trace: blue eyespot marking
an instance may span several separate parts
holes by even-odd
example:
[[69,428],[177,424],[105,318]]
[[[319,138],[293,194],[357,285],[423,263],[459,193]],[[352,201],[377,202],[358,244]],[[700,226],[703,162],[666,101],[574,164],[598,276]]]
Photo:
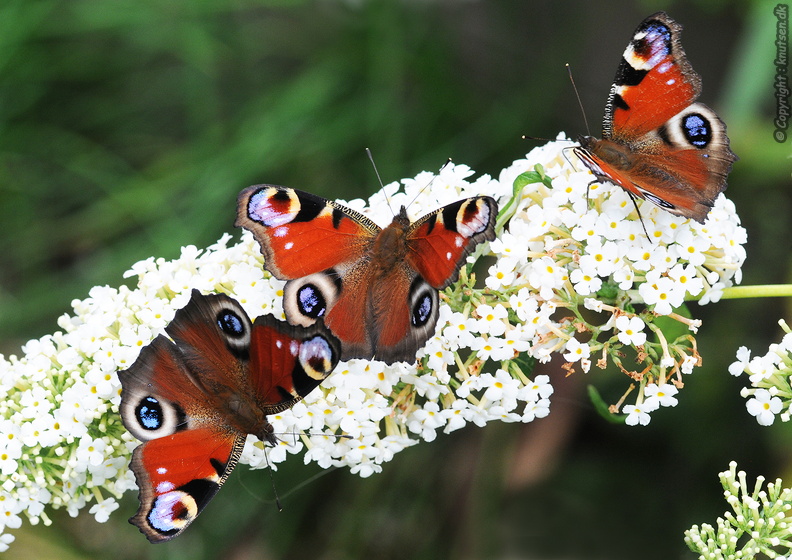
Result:
[[245,329],[243,323],[240,317],[231,311],[225,310],[217,316],[217,323],[220,329],[227,335],[236,337],[244,335]]
[[154,397],[148,396],[141,400],[136,409],[136,415],[141,427],[148,430],[157,430],[162,426],[163,420],[163,412],[160,404]]
[[421,326],[426,324],[430,320],[432,309],[432,299],[429,294],[424,294],[416,303],[413,309],[411,319],[413,326]]
[[301,313],[309,317],[318,318],[324,315],[327,306],[326,301],[317,287],[311,284],[306,284],[300,288],[297,294],[299,308]]
[[698,148],[705,148],[710,142],[712,138],[712,131],[708,121],[701,115],[697,113],[691,113],[683,118],[682,126],[684,135],[691,144]]

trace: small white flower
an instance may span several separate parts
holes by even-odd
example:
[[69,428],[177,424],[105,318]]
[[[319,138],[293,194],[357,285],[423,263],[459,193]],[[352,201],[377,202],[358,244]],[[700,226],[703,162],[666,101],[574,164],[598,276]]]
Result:
[[653,305],[656,313],[660,315],[667,315],[673,312],[673,309],[680,306],[684,302],[685,288],[680,289],[678,285],[671,279],[666,277],[661,277],[650,280],[647,274],[647,281],[639,286],[639,293],[647,305]]
[[520,382],[512,377],[508,372],[499,368],[494,376],[487,373],[480,375],[480,386],[486,389],[484,393],[484,398],[490,401],[500,401],[502,405],[508,412],[517,406],[517,394],[520,388]]
[[619,341],[626,345],[641,346],[646,342],[646,335],[643,331],[645,324],[641,318],[637,316],[622,315],[617,317],[614,324],[615,328],[619,331],[617,336]]
[[623,413],[627,414],[625,421],[626,424],[631,426],[640,425],[645,426],[650,422],[651,418],[648,412],[651,410],[648,410],[645,404],[636,404],[632,405],[624,405],[622,409]]
[[569,362],[575,362],[582,359],[586,359],[590,357],[590,348],[588,344],[579,342],[578,340],[573,337],[568,340],[565,346],[567,352],[562,357]]
[[728,370],[730,374],[736,377],[741,375],[747,369],[751,356],[751,351],[745,345],[738,348],[736,355],[737,359],[738,360],[729,365]]
[[425,441],[430,442],[436,438],[436,430],[444,425],[446,420],[440,412],[439,406],[433,402],[427,402],[424,407],[413,412],[407,422],[408,429],[414,433],[419,434]]
[[757,422],[761,425],[768,426],[773,424],[776,414],[780,413],[783,405],[781,399],[775,396],[771,396],[771,393],[765,389],[757,389],[754,394],[753,398],[749,399],[746,403],[746,407],[749,413],[757,418]]
[[0,536],[0,552],[4,552],[8,550],[10,544],[15,540],[15,536],[11,534],[7,533],[2,533]]
[[479,305],[476,309],[476,313],[480,319],[477,321],[476,326],[478,333],[487,334],[494,336],[500,336],[504,334],[508,323],[507,319],[508,315],[508,311],[501,303],[494,306],[485,305]]
[[545,398],[543,398],[536,401],[527,403],[522,416],[522,422],[530,422],[537,418],[544,418],[549,414],[550,400]]
[[89,509],[89,513],[95,516],[96,521],[100,523],[104,523],[108,520],[111,513],[117,509],[120,506],[114,498],[108,498],[96,504],[95,504]]
[[667,383],[663,383],[659,385],[655,383],[649,383],[644,388],[644,407],[646,411],[651,411],[656,409],[660,406],[671,407],[676,406],[678,402],[675,396],[678,392],[677,386]]
[[553,387],[550,383],[549,375],[539,375],[534,378],[533,382],[524,386],[518,393],[517,399],[529,402],[548,398],[554,391]]

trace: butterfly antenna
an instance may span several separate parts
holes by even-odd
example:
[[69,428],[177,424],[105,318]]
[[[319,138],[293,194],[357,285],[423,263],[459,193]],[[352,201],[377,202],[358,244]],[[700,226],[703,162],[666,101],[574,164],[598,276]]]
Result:
[[584,122],[587,133],[587,135],[591,135],[591,132],[589,126],[579,93],[574,80],[571,67],[567,62],[566,66],[570,80],[578,102],[581,113],[583,117]]
[[382,190],[388,204],[388,206],[393,214],[393,210],[387,192],[384,191],[384,185],[376,165],[373,158],[373,155],[370,149],[367,147],[365,150],[368,157],[372,166],[378,181],[381,190]]
[[652,243],[652,239],[650,237],[645,224],[638,205],[637,198],[632,192],[627,191],[628,194],[633,204],[644,232],[648,240]]
[[437,173],[427,184],[423,186],[409,203],[408,206],[412,205],[422,193],[432,185],[439,176],[439,174],[452,162],[452,158],[448,158],[444,164],[440,167]]
[[338,469],[338,467],[334,466],[330,466],[329,468],[323,469],[319,472],[296,485],[289,490],[284,493],[284,498],[285,498],[307,486],[311,484],[315,481],[325,476]]
[[283,509],[275,484],[272,466],[269,460],[268,453],[268,449],[265,445],[264,449],[265,459],[270,474],[270,478],[274,497],[276,506],[280,513]]

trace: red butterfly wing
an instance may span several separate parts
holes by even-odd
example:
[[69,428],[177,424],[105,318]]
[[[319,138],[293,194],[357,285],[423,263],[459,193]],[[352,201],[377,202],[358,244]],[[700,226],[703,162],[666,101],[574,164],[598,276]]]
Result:
[[270,414],[287,409],[303,398],[321,383],[332,372],[340,357],[340,343],[322,324],[315,324],[306,328],[289,325],[270,316],[261,316],[256,319],[254,323],[250,348],[250,383],[261,408]]
[[227,425],[215,409],[196,376],[185,367],[183,355],[174,343],[160,335],[142,351],[135,363],[127,370],[118,373],[123,387],[120,411],[125,426],[136,437],[145,442],[134,451],[131,466],[140,489],[140,509],[130,521],[138,527],[152,543],[171,539],[188,526],[212,498],[234,467],[244,442],[244,435]]
[[245,436],[235,431],[221,431],[209,426],[202,428],[183,430],[161,438],[150,440],[134,450],[131,466],[140,489],[140,507],[135,516],[130,519],[151,542],[162,542],[177,536],[192,522],[219,490],[235,466],[244,446]]
[[[495,238],[494,229],[498,210],[496,202],[491,197],[476,197],[458,201],[421,218],[396,236],[395,247],[405,243],[404,261],[396,263],[373,282],[371,296],[372,326],[369,330],[377,336],[374,341],[375,357],[388,363],[414,360],[416,352],[434,333],[438,315],[438,289],[443,289],[455,281],[466,257],[477,244]],[[407,220],[403,210],[390,227],[399,232]]]
[[687,60],[679,38],[682,27],[662,12],[645,19],[635,32],[621,60],[606,108],[603,138],[623,139],[627,141],[638,138],[658,128],[693,102],[701,92],[701,79]]
[[132,366],[118,374],[122,384],[121,417],[127,429],[144,443],[135,450],[131,466],[140,488],[140,509],[131,520],[153,543],[169,540],[185,529],[203,509],[232,471],[244,446],[245,434],[250,433],[272,443],[275,439],[265,415],[289,407],[327,376],[336,364],[340,353],[338,343],[321,324],[304,330],[271,318],[259,318],[254,326],[238,302],[224,295],[203,296],[194,290],[190,303],[178,311],[166,330],[173,341],[161,335],[145,348]]
[[725,126],[716,114],[703,104],[693,102],[701,92],[701,80],[687,60],[679,38],[681,26],[661,11],[643,21],[638,28],[624,53],[607,103],[602,140],[590,137],[580,137],[580,146],[573,150],[598,178],[618,184],[635,196],[647,199],[671,213],[703,222],[719,193],[726,189],[726,180],[736,156],[731,152]]
[[254,185],[239,193],[236,226],[250,230],[259,244],[265,261],[263,266],[276,277],[283,280],[299,278],[360,259],[381,229],[366,217],[348,208],[314,195],[284,187],[269,185]]
[[476,197],[458,201],[425,216],[413,224],[408,235],[409,250],[406,260],[434,289],[443,289],[457,280],[460,269],[469,253],[481,242],[494,240],[495,236],[494,229],[498,210],[496,202],[491,197]]

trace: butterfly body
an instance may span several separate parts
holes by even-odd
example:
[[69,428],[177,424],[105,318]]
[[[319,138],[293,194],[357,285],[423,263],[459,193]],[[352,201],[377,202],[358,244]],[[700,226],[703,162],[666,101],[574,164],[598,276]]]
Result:
[[414,361],[416,352],[434,332],[438,315],[439,291],[454,282],[466,257],[478,243],[493,239],[497,205],[491,197],[477,197],[461,200],[411,222],[404,207],[387,227],[381,228],[365,216],[351,209],[308,193],[273,185],[254,185],[239,194],[236,225],[251,231],[260,245],[265,267],[277,278],[287,281],[284,291],[284,309],[288,322],[310,326],[320,317],[342,344],[342,359],[375,358],[387,362]]
[[606,106],[602,139],[583,135],[574,151],[598,179],[616,183],[636,197],[647,199],[671,213],[703,222],[717,197],[726,187],[726,179],[737,156],[731,151],[724,122],[706,105],[694,102],[701,92],[701,80],[688,61],[680,42],[681,26],[662,11],[645,19],[635,32],[621,60]]
[[340,344],[320,323],[309,328],[292,326],[271,317],[259,317],[253,323],[235,300],[223,295],[202,296],[195,290],[189,303],[178,311],[166,330],[170,338],[160,335],[144,348],[133,366],[118,373],[122,384],[121,416],[125,427],[143,443],[134,450],[131,465],[140,489],[140,508],[130,522],[138,526],[151,542],[166,541],[181,533],[195,518],[217,492],[236,465],[249,433],[272,445],[277,441],[266,417],[292,406],[314,388],[332,371],[340,356]]

